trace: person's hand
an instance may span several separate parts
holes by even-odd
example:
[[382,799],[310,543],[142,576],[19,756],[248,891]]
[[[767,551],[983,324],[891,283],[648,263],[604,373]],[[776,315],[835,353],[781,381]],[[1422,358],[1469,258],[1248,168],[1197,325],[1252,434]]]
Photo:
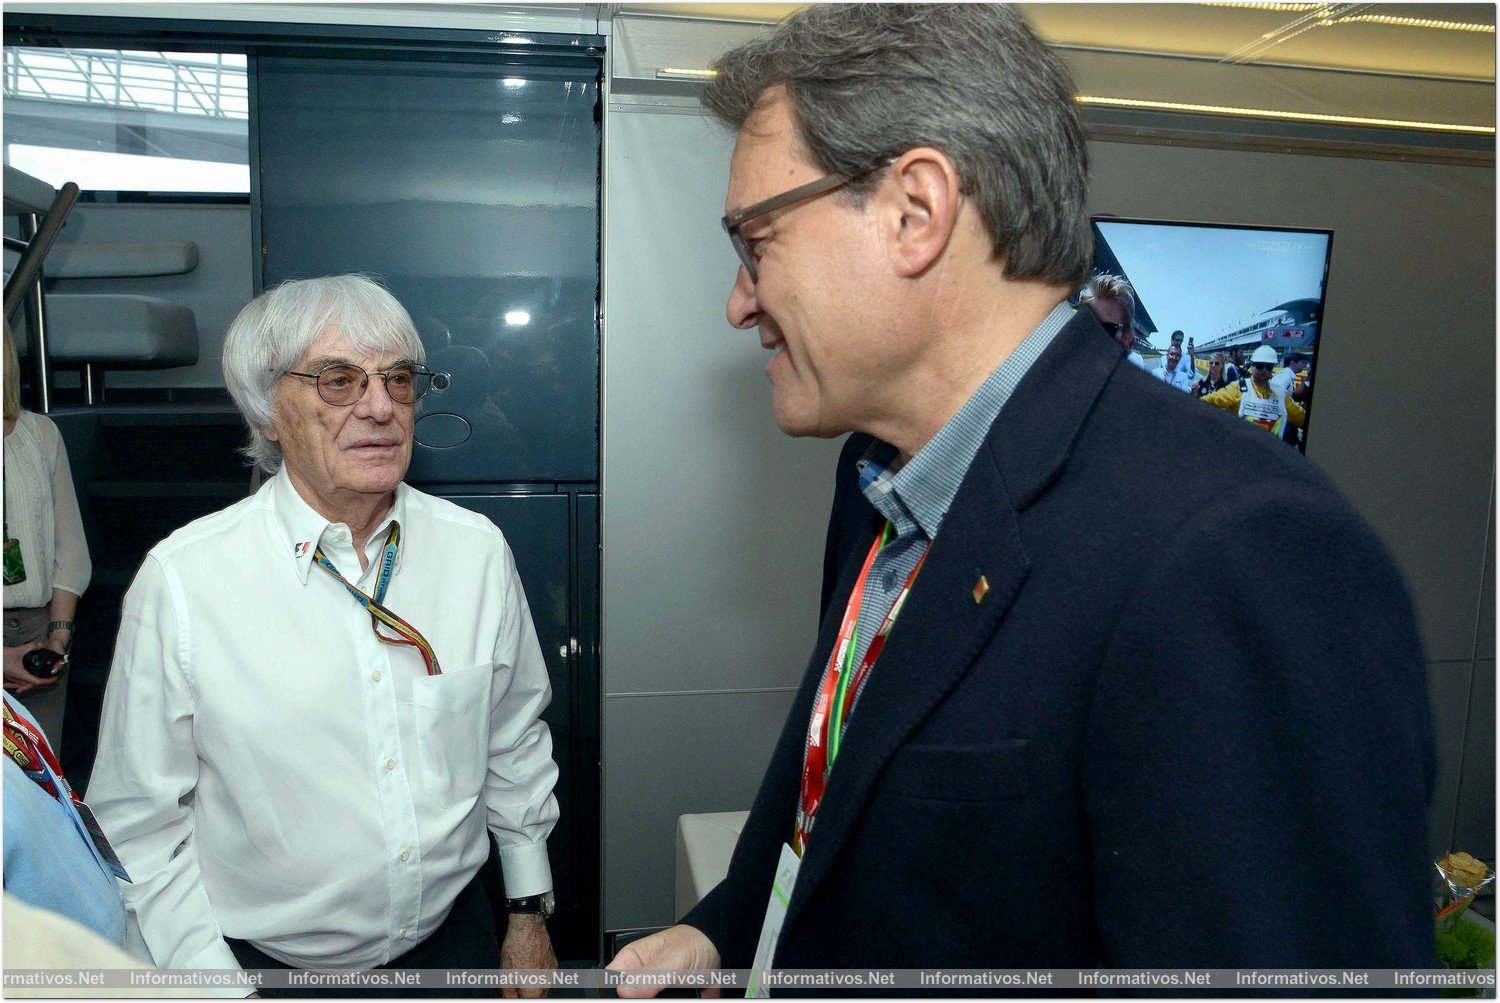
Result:
[[66,657],[68,654],[71,642],[71,634],[63,629],[50,633],[45,642],[45,646],[57,653]]
[[55,685],[57,681],[56,677],[48,678],[34,676],[24,668],[22,660],[26,654],[44,646],[39,642],[29,642],[16,647],[4,646],[3,681],[4,689],[22,695],[34,689]]
[[[627,944],[605,968],[612,970],[659,969],[718,969],[721,963],[719,952],[707,936],[695,927],[679,924],[666,930]],[[661,988],[656,986],[619,986],[616,993],[620,998],[635,999],[655,997]],[[718,998],[720,993],[716,987],[700,990],[701,997]]]
[[[501,969],[557,969],[557,961],[543,917],[539,914],[511,914],[501,947],[500,964]],[[547,994],[546,988],[524,988],[506,987],[501,991],[504,998],[544,998]]]

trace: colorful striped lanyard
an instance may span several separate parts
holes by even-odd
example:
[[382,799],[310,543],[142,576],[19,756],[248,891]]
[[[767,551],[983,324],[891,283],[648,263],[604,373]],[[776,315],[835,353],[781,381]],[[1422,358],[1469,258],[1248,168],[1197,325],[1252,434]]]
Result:
[[803,854],[851,713],[930,549],[922,553],[856,669],[854,659],[858,643],[858,623],[868,576],[878,555],[894,535],[893,525],[889,521],[873,543],[850,595],[838,637],[825,672],[811,716],[805,748],[801,790],[792,847],[799,857]]
[[[431,645],[416,628],[382,604],[390,582],[399,550],[400,538],[400,525],[393,522],[384,547],[374,597],[368,595],[346,580],[318,546],[314,553],[313,560],[337,580],[370,615],[372,631],[380,642],[391,645],[409,646],[417,649],[423,660],[429,677],[442,673],[436,655]],[[379,628],[382,624],[401,636],[394,638],[384,636]]]

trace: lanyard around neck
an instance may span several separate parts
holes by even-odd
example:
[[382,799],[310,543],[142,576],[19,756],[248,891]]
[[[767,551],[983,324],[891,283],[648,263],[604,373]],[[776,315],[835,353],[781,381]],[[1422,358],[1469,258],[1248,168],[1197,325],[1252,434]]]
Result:
[[[314,562],[337,580],[366,611],[371,616],[371,628],[377,639],[385,644],[415,647],[421,656],[429,676],[439,675],[441,671],[436,655],[431,645],[416,628],[382,604],[391,579],[400,544],[400,525],[393,522],[384,546],[374,596],[368,595],[345,579],[323,552],[320,545],[313,554]],[[387,637],[378,629],[382,624],[400,636],[395,638]]]
[[850,595],[840,630],[814,705],[805,746],[801,790],[792,846],[799,857],[803,854],[851,713],[927,555],[925,550],[914,566],[857,666],[853,659],[858,645],[858,624],[869,574],[879,554],[894,535],[893,525],[889,521],[873,543]]

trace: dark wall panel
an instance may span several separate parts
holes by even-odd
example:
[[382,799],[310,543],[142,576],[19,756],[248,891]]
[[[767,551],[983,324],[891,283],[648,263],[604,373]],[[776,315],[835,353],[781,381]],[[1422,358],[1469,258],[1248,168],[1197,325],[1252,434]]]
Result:
[[454,374],[453,387],[422,402],[412,482],[597,481],[598,339],[596,323],[599,147],[597,67],[525,67],[484,63],[261,56],[255,78],[263,282],[354,271],[379,276],[408,308],[424,338],[431,367]]

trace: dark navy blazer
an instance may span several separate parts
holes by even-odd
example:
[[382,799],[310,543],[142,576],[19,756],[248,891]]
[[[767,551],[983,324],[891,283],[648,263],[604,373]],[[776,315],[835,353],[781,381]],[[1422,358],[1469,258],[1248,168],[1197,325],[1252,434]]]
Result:
[[[1310,461],[1262,430],[1161,383],[1129,364],[1086,310],[1078,313],[1024,378],[973,462],[851,721],[796,885],[775,959],[779,967],[1433,967],[1426,805],[1434,782],[1434,754],[1421,648],[1407,589],[1380,540]],[[859,491],[853,466],[870,440],[855,434],[843,450],[829,529],[822,629],[725,879],[683,920],[707,933],[730,969],[751,964],[781,846],[791,837],[808,713],[848,595],[880,518]],[[982,575],[990,589],[979,603],[973,593]]]

